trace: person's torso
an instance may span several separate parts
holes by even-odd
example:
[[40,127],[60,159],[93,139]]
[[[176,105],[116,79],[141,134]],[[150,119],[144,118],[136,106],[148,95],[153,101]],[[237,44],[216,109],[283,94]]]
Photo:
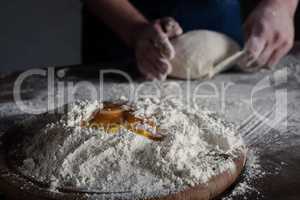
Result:
[[[130,2],[144,15],[150,20],[168,16],[176,19],[179,23],[185,32],[198,29],[206,29],[224,33],[235,40],[242,45],[242,35],[240,8],[239,0],[163,0],[165,1],[157,0],[131,0]],[[101,59],[106,61],[113,60],[121,60],[134,55],[130,51],[112,30],[111,30],[103,23],[102,23],[89,13],[84,10],[83,21],[83,59],[85,58],[94,60]]]
[[176,19],[179,23],[185,32],[190,30],[203,29],[211,30],[221,32],[229,36],[235,40],[239,43],[242,44],[241,14],[240,4],[240,0],[166,0],[162,1],[156,0],[149,1],[135,0],[130,1],[148,18],[153,19],[170,16]]

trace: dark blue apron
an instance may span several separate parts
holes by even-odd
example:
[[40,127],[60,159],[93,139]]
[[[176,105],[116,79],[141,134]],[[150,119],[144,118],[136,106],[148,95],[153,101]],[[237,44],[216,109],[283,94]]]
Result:
[[192,0],[187,3],[183,0],[177,0],[177,7],[175,11],[174,17],[179,23],[183,27],[184,31],[199,29],[206,29],[221,32],[229,36],[235,40],[242,45],[242,33],[241,22],[240,5],[239,0],[209,0],[205,1],[197,0]]
[[240,4],[240,0],[162,0],[164,1],[154,0],[146,2],[141,0],[135,0],[131,2],[149,18],[152,19],[163,17],[170,16],[176,19],[182,27],[184,31],[188,31],[198,29],[204,29],[211,30],[224,33],[232,38],[241,44],[242,44],[241,13]]

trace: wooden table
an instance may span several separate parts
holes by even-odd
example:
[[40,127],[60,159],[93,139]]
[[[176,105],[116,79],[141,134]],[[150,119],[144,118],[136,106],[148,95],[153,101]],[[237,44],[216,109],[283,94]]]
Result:
[[[256,74],[244,74],[231,72],[223,74],[210,81],[206,82],[194,81],[189,84],[183,81],[171,80],[166,82],[174,82],[179,84],[183,91],[194,91],[198,87],[197,91],[202,94],[211,92],[211,88],[203,83],[214,84],[218,90],[222,91],[227,83],[232,85],[227,87],[224,104],[221,104],[219,98],[204,98],[200,99],[202,105],[225,116],[231,121],[240,124],[249,116],[254,112],[249,106],[249,99],[253,91],[265,77],[270,77],[271,82],[279,78],[279,84],[271,85],[266,89],[253,95],[253,104],[260,112],[264,112],[272,110],[275,104],[274,100],[276,92],[287,91],[287,125],[284,122],[275,124],[276,126],[271,129],[266,125],[257,130],[256,134],[246,140],[247,145],[259,156],[262,169],[266,174],[264,177],[255,180],[250,184],[260,193],[254,192],[250,192],[244,195],[238,195],[233,197],[233,199],[266,199],[275,200],[273,199],[295,200],[300,198],[300,124],[300,69],[299,60],[294,56],[287,56],[281,63],[273,73],[267,71]],[[14,125],[16,121],[20,120],[27,116],[20,112],[13,101],[12,90],[16,78],[16,74],[12,74],[1,78],[0,83],[0,130],[2,133]],[[34,77],[29,83],[24,85],[24,91],[23,98],[36,103],[40,107],[45,106],[46,92],[46,79],[41,77]],[[127,83],[121,83],[118,90],[110,91],[110,88],[117,83],[113,80],[104,82],[105,98],[111,98],[112,96],[124,94],[129,86]],[[85,79],[79,74],[67,78],[67,80],[76,83]],[[281,80],[286,77],[281,77],[285,69],[287,73],[287,81]],[[94,85],[99,86],[98,80],[93,79],[89,79]],[[77,93],[85,93],[83,89]],[[199,84],[203,84],[203,87],[199,87]]]

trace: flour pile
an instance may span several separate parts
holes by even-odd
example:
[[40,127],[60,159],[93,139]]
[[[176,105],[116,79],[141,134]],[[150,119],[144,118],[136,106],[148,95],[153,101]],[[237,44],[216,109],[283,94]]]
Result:
[[27,127],[38,132],[23,145],[23,151],[26,157],[21,168],[22,173],[42,181],[51,183],[52,187],[77,187],[87,190],[111,192],[120,192],[128,191],[128,198],[140,198],[164,195],[179,191],[191,186],[209,181],[212,177],[226,170],[235,171],[233,159],[237,156],[237,152],[244,148],[243,142],[236,132],[233,125],[223,121],[216,115],[210,112],[188,108],[176,99],[161,100],[153,98],[138,99],[134,104],[136,117],[151,117],[155,119],[162,133],[166,137],[161,141],[153,141],[124,129],[115,134],[109,134],[99,129],[84,128],[80,126],[81,121],[89,116],[95,110],[103,105],[101,102],[79,102],[69,105],[69,112],[57,120],[49,119],[43,129],[34,130],[34,125]]

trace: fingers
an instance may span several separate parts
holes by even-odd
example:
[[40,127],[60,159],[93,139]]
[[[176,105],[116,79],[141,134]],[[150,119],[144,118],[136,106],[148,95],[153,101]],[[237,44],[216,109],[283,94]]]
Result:
[[288,53],[291,48],[292,47],[288,44],[286,43],[279,48],[273,52],[267,63],[269,66],[273,66],[277,64],[284,55]]
[[279,62],[280,59],[290,50],[291,46],[276,36],[275,39],[267,41],[265,40],[254,37],[253,36],[245,46],[247,56],[245,56],[243,61],[242,64],[246,70],[247,71],[256,71],[261,68],[263,67],[268,68],[270,68]]
[[166,59],[160,56],[160,55],[155,48],[149,45],[149,47],[148,48],[144,50],[139,52],[137,56],[138,64],[138,66],[142,74],[149,80],[155,80],[153,79],[161,80],[165,80],[168,74],[171,72],[172,68],[171,64],[170,64],[169,60]]
[[[246,54],[246,61],[243,63],[246,69],[249,71],[249,68],[253,68],[254,66],[257,70],[258,69],[265,67],[266,68],[270,68],[270,63],[271,57],[273,61],[272,55],[273,56],[277,57],[276,56],[280,54],[274,52],[283,52],[283,50],[278,50],[282,47],[285,40],[283,39],[279,33],[273,31],[269,31],[264,27],[258,26],[259,28],[254,29],[253,32],[248,35],[249,38],[245,46]],[[250,69],[250,71],[255,71],[254,69]],[[285,54],[281,54],[280,56],[282,56]]]
[[177,22],[171,18],[163,18],[155,21],[146,28],[141,34],[135,47],[137,63],[140,71],[147,79],[153,80],[155,79],[162,80],[166,79],[167,75],[172,71],[172,66],[170,62],[175,56],[175,50],[169,39],[178,35],[182,34],[182,30]]
[[165,76],[171,72],[172,68],[170,63],[168,59],[163,57],[157,50],[155,47],[150,44],[149,43],[149,47],[147,51],[147,52],[144,53],[146,54],[145,56],[150,59],[155,63],[155,66],[160,73]]
[[162,65],[162,66],[165,70],[165,75],[167,75],[171,73],[173,69],[171,64],[169,60],[162,58],[161,57],[160,61]]
[[272,44],[268,43],[267,43],[264,49],[260,55],[257,59],[256,63],[257,61],[257,64],[261,67],[266,66],[267,62],[271,56],[274,50],[274,48]]
[[160,71],[162,68],[171,69],[171,65],[168,60],[161,60],[157,61],[149,59],[150,58],[145,58],[144,60],[139,63],[138,63],[140,71],[144,75],[146,79],[151,80],[165,80],[167,76],[167,73],[161,73],[161,71]]
[[241,68],[245,70],[246,71],[251,71],[253,70],[249,68],[252,68],[254,64],[258,64],[256,63],[262,53],[266,47],[266,42],[263,38],[255,36],[254,37],[250,37],[249,39],[246,43],[244,49],[245,49],[245,53],[243,57],[241,59],[239,64]]
[[[274,66],[274,61],[273,63],[271,62],[270,61],[274,55],[277,59],[277,60],[279,59],[287,53],[288,51],[286,42],[280,34],[281,33],[275,33],[273,36],[273,41],[270,41],[269,44],[266,49],[261,56],[260,63],[262,65],[269,66],[269,69],[273,64]],[[280,53],[283,52],[285,53]]]
[[165,80],[167,76],[171,70],[171,65],[169,61],[165,59],[155,59],[147,58],[146,57],[144,66],[141,66],[141,67],[149,69],[149,71],[148,71],[152,76],[152,80],[154,79],[161,80]]
[[255,68],[259,69],[266,66],[270,67],[278,63],[281,58],[289,51],[292,46],[294,39],[294,23],[293,19],[286,9],[280,1],[262,1],[246,20],[244,28],[245,36],[247,40],[245,47],[245,62],[248,62],[247,67],[243,68]]
[[147,80],[160,80],[165,77],[157,70],[157,64],[152,60],[148,58],[144,58],[139,64],[139,68],[141,72]]
[[152,80],[156,79],[154,75],[151,71],[151,70],[148,69],[147,66],[148,65],[145,60],[140,60],[139,62],[138,60],[138,64],[137,62],[139,70],[143,76],[144,76],[146,80]]
[[153,41],[152,40],[153,45],[162,57],[164,57],[168,59],[173,59],[175,56],[175,50],[169,39],[166,37],[158,35],[159,36],[155,37]]
[[171,38],[181,35],[183,31],[178,22],[176,22],[173,18],[169,17],[164,17],[166,18],[162,18],[160,21],[161,26],[163,30],[167,35],[170,39]]
[[249,58],[256,60],[257,60],[262,53],[265,48],[267,44],[266,45],[266,40],[260,37],[254,36],[255,37],[250,37],[250,38],[246,44],[245,47],[246,50],[249,55]]
[[153,38],[152,41],[153,44],[156,49],[160,52],[161,56],[165,57],[168,59],[173,59],[175,56],[175,52],[174,48],[171,43],[169,39],[167,34],[163,31],[161,26],[158,20],[154,23],[154,28],[157,33],[155,33]]

